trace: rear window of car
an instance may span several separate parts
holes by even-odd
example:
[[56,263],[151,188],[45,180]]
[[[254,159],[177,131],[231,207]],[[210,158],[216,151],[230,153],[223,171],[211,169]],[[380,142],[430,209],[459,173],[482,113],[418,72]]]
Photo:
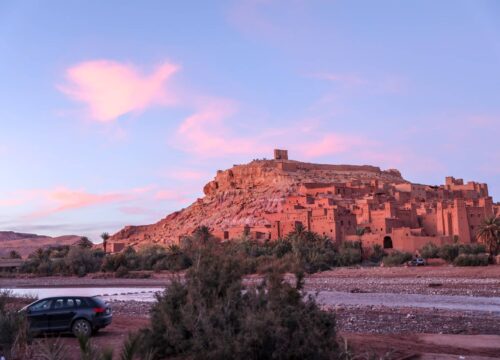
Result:
[[97,306],[104,307],[106,306],[106,303],[102,298],[95,296],[96,297],[92,297],[92,299],[96,304]]

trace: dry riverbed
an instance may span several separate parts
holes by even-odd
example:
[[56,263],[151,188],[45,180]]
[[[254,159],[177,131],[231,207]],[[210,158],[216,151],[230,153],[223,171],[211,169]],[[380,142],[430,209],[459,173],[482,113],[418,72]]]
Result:
[[[345,336],[352,345],[360,351],[374,351],[380,354],[392,351],[391,358],[417,358],[434,359],[487,359],[500,358],[500,266],[469,268],[456,268],[447,266],[429,267],[415,268],[343,268],[308,276],[304,289],[318,297],[323,308],[336,312],[339,332]],[[101,287],[104,294],[109,287],[152,287],[160,289],[169,284],[175,275],[164,273],[153,274],[148,279],[124,279],[108,278],[101,274],[84,277],[0,278],[0,288],[45,287]],[[149,310],[152,303],[133,301],[111,301],[115,316],[114,323],[95,338],[96,344],[118,346],[129,331],[134,331],[147,324]],[[244,282],[250,284],[260,281],[260,276],[248,276]],[[76,346],[75,339],[68,337],[63,340],[72,346]],[[288,280],[293,281],[293,277],[288,275]]]

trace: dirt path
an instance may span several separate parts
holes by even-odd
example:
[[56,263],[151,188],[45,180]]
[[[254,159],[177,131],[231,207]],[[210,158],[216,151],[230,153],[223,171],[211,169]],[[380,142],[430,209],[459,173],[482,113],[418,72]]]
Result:
[[[341,332],[341,336],[346,339],[348,344],[351,348],[356,349],[355,353],[362,356],[373,355],[386,355],[388,359],[438,359],[442,360],[449,359],[488,360],[500,358],[500,335],[450,335],[428,334],[382,335],[373,334]],[[117,315],[110,326],[92,338],[92,343],[99,348],[112,348],[116,358],[119,354],[123,343],[129,332],[137,331],[148,324],[148,318],[143,316],[135,316]],[[77,339],[70,335],[64,335],[60,337],[68,350],[68,360],[79,360],[79,349]]]

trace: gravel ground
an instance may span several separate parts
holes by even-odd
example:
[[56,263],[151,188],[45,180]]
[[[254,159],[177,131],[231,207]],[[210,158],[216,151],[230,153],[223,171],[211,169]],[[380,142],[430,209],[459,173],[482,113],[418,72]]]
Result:
[[[452,334],[500,334],[500,316],[496,308],[500,300],[500,266],[493,266],[473,268],[458,268],[446,266],[436,267],[429,266],[420,268],[343,268],[317,274],[307,277],[304,290],[314,292],[343,292],[344,299],[338,299],[330,305],[324,305],[324,308],[337,312],[339,330],[354,333],[389,334],[415,333]],[[152,274],[152,278],[142,279],[123,279],[107,278],[102,275],[82,278],[66,277],[22,278],[0,278],[0,287],[87,286],[99,287],[122,286],[166,286],[174,276],[170,274]],[[112,306],[117,315],[147,318],[151,304],[134,301],[113,301]],[[248,276],[245,282],[250,284],[260,281],[261,276]],[[437,306],[444,301],[456,304],[449,308]],[[351,297],[358,299],[355,306],[348,301]],[[376,299],[385,299],[384,306],[377,304]],[[360,304],[358,300],[364,297],[369,301]],[[288,281],[293,281],[293,276],[287,276]],[[460,302],[468,306],[461,308]],[[483,307],[493,304],[494,308]],[[479,307],[470,306],[479,303]],[[404,294],[417,294],[408,296]]]

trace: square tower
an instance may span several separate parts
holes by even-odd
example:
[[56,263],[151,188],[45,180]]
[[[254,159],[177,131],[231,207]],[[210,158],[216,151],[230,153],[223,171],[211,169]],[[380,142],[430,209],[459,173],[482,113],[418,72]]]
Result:
[[275,149],[274,150],[274,159],[277,160],[288,160],[288,152],[287,150]]

